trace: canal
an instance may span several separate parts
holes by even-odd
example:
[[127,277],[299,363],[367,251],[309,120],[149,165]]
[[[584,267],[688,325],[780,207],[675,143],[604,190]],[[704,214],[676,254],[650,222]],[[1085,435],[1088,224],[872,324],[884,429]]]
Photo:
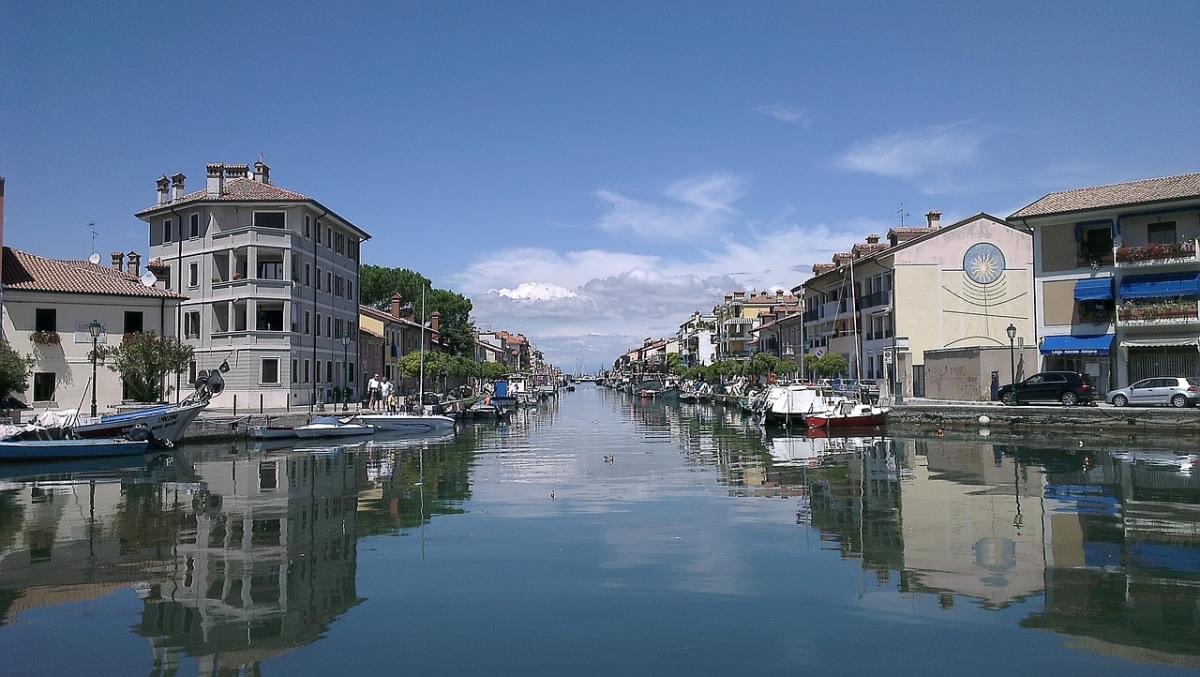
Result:
[[244,444],[180,448],[174,455],[85,466],[0,467],[0,670],[5,674],[460,674],[585,675],[801,673],[1159,674],[1200,669],[1200,472],[1144,440],[1099,448],[1026,446],[976,437],[810,439],[748,428],[731,409],[649,402],[587,384],[505,425],[468,425],[450,439],[376,441],[334,448],[264,449]]

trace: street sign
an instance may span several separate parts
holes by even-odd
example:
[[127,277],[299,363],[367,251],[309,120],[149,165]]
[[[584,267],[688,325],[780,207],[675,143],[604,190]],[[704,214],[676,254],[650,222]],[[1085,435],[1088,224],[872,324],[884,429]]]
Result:
[[812,352],[818,359],[822,358],[825,354],[825,348],[821,347],[816,347]]
[[893,362],[893,355],[891,349],[886,349],[883,354],[883,363],[886,365],[891,365]]

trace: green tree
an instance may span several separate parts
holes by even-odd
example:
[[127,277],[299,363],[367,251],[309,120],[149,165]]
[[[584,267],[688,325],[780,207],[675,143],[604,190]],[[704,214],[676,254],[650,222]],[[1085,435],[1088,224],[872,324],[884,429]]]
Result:
[[[451,354],[466,357],[474,357],[475,328],[469,317],[474,307],[469,298],[450,290],[433,288],[430,280],[421,274],[406,268],[390,268],[365,264],[360,266],[360,303],[382,309],[390,308],[392,295],[398,293],[402,304],[411,309],[417,321],[428,323],[434,312],[439,313],[440,322],[439,331]],[[424,310],[421,302],[424,289]]]
[[0,340],[0,399],[6,398],[13,393],[23,393],[28,387],[28,381],[34,362],[32,356],[22,356],[6,342]]
[[[453,291],[440,289],[432,289],[427,292],[425,302],[425,315],[418,320],[428,323],[434,312],[438,312],[440,322],[439,331],[443,340],[447,345],[450,354],[473,358],[475,350],[475,328],[470,318],[473,307],[472,301],[464,296]],[[418,316],[420,316],[419,299],[416,306]]]
[[832,377],[845,374],[848,370],[848,363],[846,358],[840,353],[827,352],[825,355],[817,359],[812,363],[811,368],[815,373],[825,377]]
[[504,377],[508,373],[508,369],[503,363],[497,362],[487,362],[482,365],[481,373],[484,380],[491,381],[497,380]]
[[107,363],[110,370],[119,373],[130,396],[137,402],[156,402],[162,399],[164,378],[167,374],[181,372],[193,358],[193,348],[172,337],[160,337],[154,331],[125,334],[119,346],[102,347],[97,350],[97,358]]
[[359,271],[360,300],[362,304],[382,309],[389,309],[393,293],[399,293],[403,304],[414,305],[419,302],[421,290],[431,288],[431,281],[419,273],[405,268],[392,268],[363,264]]
[[683,369],[680,356],[676,353],[671,353],[666,356],[666,362],[665,362],[668,373],[679,376],[683,373]]

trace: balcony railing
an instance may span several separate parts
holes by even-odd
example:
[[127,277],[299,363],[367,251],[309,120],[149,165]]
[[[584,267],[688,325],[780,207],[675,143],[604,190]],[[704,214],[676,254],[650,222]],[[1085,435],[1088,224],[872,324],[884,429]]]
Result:
[[1182,263],[1193,263],[1200,261],[1197,257],[1197,241],[1193,239],[1175,243],[1151,243],[1139,246],[1122,245],[1114,250],[1114,255],[1117,267],[1143,267],[1167,265]]
[[891,299],[891,292],[888,290],[871,293],[859,298],[857,302],[859,310],[864,310],[880,306],[885,306],[890,305]]
[[1140,304],[1128,304],[1117,307],[1117,317],[1120,324],[1127,327],[1146,326],[1181,325],[1200,323],[1200,306],[1194,299],[1185,301],[1168,301]]
[[815,308],[804,312],[802,316],[802,322],[810,322],[818,320],[821,316],[819,308]]

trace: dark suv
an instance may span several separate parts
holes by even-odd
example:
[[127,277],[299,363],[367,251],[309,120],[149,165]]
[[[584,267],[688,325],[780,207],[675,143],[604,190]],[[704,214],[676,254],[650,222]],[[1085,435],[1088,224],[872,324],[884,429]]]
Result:
[[998,394],[1000,400],[1006,405],[1012,406],[1037,401],[1055,401],[1067,406],[1092,402],[1096,397],[1089,375],[1074,372],[1060,371],[1039,372],[1019,383],[1001,387]]

